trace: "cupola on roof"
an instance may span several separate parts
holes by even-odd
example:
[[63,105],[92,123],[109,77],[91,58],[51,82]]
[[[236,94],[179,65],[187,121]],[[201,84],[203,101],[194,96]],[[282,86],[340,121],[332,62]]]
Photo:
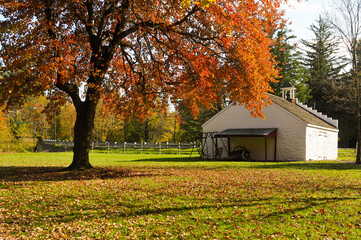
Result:
[[282,92],[282,98],[289,99],[287,100],[291,100],[295,99],[295,92],[296,88],[291,84],[289,83],[284,84],[281,88],[280,88]]

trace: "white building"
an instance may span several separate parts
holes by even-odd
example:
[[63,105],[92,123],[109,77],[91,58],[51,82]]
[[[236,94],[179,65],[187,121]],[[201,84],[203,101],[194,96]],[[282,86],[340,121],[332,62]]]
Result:
[[266,107],[263,111],[265,119],[257,118],[252,117],[247,109],[241,105],[237,104],[231,104],[224,109],[209,120],[203,124],[203,157],[213,159],[224,159],[231,158],[234,154],[234,150],[238,150],[244,147],[249,151],[250,160],[283,161],[322,160],[328,160],[337,159],[338,149],[338,121],[330,118],[300,103],[290,97],[294,95],[294,88],[290,85],[282,88],[283,97],[288,96],[289,100],[269,94],[273,104]]

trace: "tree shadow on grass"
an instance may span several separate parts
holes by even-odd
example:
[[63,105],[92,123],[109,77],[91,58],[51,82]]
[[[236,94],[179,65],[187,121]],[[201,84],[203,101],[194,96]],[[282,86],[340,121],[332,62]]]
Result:
[[[361,165],[356,164],[352,162],[336,161],[312,161],[304,162],[306,161],[299,162],[295,161],[285,162],[256,161],[227,160],[210,160],[204,159],[200,157],[169,157],[165,158],[148,158],[132,160],[118,160],[115,162],[153,162],[164,163],[168,162],[175,163],[207,163],[214,164],[221,163],[226,166],[227,162],[232,163],[232,166],[237,167],[255,168],[262,169],[287,169],[310,170],[321,170],[319,169],[328,170],[361,170]],[[234,164],[238,162],[239,166]]]
[[[235,201],[231,203],[226,203],[214,205],[215,204],[204,204],[200,206],[195,206],[187,207],[189,206],[178,207],[151,209],[143,209],[128,213],[123,213],[113,214],[113,218],[124,217],[129,217],[131,216],[136,217],[149,215],[156,214],[167,214],[186,211],[197,210],[208,210],[213,211],[217,209],[228,208],[248,208],[260,206],[264,206],[266,202],[273,198],[265,198],[261,199],[250,199],[239,201]],[[360,200],[360,198],[354,197],[334,197],[314,198],[303,198],[295,200],[294,202],[303,203],[305,204],[305,206],[299,207],[289,208],[277,211],[277,210],[262,214],[262,213],[254,214],[259,217],[266,218],[276,217],[293,214],[310,209],[317,207],[321,207],[326,208],[331,205],[339,202],[350,201],[355,201]],[[282,201],[277,203],[280,205],[288,203],[288,201]],[[107,214],[108,217],[111,214]]]
[[[281,210],[263,214],[264,219],[265,218],[278,217],[284,215],[292,215],[298,212],[300,212],[308,209],[312,209],[316,207],[315,212],[319,212],[322,214],[324,211],[324,207],[328,211],[331,209],[328,207],[339,202],[350,201],[355,201],[360,200],[360,198],[354,197],[334,197],[314,198],[310,197],[312,198],[303,198],[293,201],[294,202],[302,203],[306,204],[305,206],[293,208],[286,208]],[[323,207],[319,210],[317,210],[317,207]],[[281,204],[285,202],[280,202],[280,204]]]
[[[128,162],[126,163],[133,162],[161,162],[159,163],[166,162],[207,162],[207,160],[203,159],[199,157],[171,157],[167,158],[148,158],[132,160],[119,160],[115,162]],[[208,160],[209,163],[210,162],[215,162],[212,160]]]
[[95,168],[87,170],[65,171],[63,167],[0,167],[0,182],[9,182],[32,181],[56,181],[79,180],[108,179],[124,178],[142,176],[153,176],[158,174],[154,174],[145,172],[135,171],[127,169],[107,168]]
[[[189,206],[159,207],[154,207],[144,208],[132,203],[122,203],[114,208],[108,208],[102,205],[87,207],[82,206],[82,213],[77,208],[71,211],[66,214],[62,213],[57,213],[46,217],[46,221],[67,223],[76,221],[80,219],[84,221],[90,221],[96,219],[105,219],[115,221],[119,220],[120,218],[131,217],[145,217],[151,215],[176,215],[185,212],[203,210],[214,211],[218,209],[239,207],[255,207],[263,205],[263,200],[253,200],[252,202],[244,201],[226,204],[213,204],[203,203],[200,205]],[[7,219],[11,224],[15,222],[23,224],[30,222],[43,222],[44,216],[40,214],[39,218],[36,215],[32,218],[23,217],[20,219]]]
[[316,162],[309,161],[311,162],[271,162],[273,163],[268,162],[264,162],[264,164],[259,164],[255,165],[250,168],[269,169],[287,169],[308,170],[361,170],[361,165],[349,162]]
[[[204,202],[204,203],[191,206],[155,207],[143,208],[136,205],[123,203],[114,208],[107,208],[101,205],[96,207],[92,206],[87,209],[86,206],[80,214],[78,210],[71,211],[66,214],[60,213],[45,217],[47,221],[67,223],[76,221],[80,219],[89,221],[95,219],[105,219],[115,221],[127,217],[145,217],[151,215],[155,215],[174,216],[180,214],[185,214],[190,211],[194,211],[203,210],[213,212],[219,209],[226,209],[224,208],[237,209],[254,208],[260,206],[264,206],[265,202],[272,199],[263,198],[265,199],[250,199],[217,204]],[[303,198],[295,200],[294,202],[303,203],[306,205],[297,207],[271,211],[272,212],[255,212],[251,213],[253,219],[266,219],[275,217],[278,218],[282,216],[290,216],[300,212],[315,208],[316,207],[315,211],[323,212],[317,208],[327,209],[332,204],[337,204],[338,202],[359,200],[361,198],[337,197],[332,197],[330,198]],[[28,219],[23,217],[20,219],[10,219],[13,221],[20,220],[20,222],[41,222],[45,220],[36,218]],[[280,205],[287,203],[283,201],[276,204]],[[197,216],[193,217],[197,220]],[[191,216],[190,220],[194,219]]]

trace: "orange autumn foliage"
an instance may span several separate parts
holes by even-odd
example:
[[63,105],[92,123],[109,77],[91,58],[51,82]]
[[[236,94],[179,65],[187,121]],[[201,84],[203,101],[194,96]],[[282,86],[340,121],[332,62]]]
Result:
[[[268,82],[273,80],[277,73],[273,67],[274,63],[269,52],[271,41],[268,37],[271,31],[278,27],[282,15],[279,9],[282,0],[222,1],[159,1],[153,0],[131,1],[91,1],[71,0],[57,1],[53,0],[27,1],[1,0],[1,14],[7,19],[1,23],[3,31],[1,38],[1,56],[7,70],[16,74],[2,89],[2,94],[11,93],[7,100],[16,101],[27,95],[46,90],[53,96],[58,95],[68,86],[79,88],[83,86],[92,88],[110,103],[114,103],[127,113],[134,111],[145,116],[154,106],[167,104],[169,98],[175,100],[183,98],[196,113],[198,103],[210,107],[210,102],[218,101],[216,93],[221,86],[232,100],[245,104],[256,116],[261,116],[261,109],[269,102],[266,93],[270,90]],[[102,81],[89,81],[91,74]],[[50,6],[53,12],[46,9]]]
[[[50,99],[59,104],[71,99],[78,113],[78,119],[83,115],[82,123],[75,124],[75,145],[78,139],[88,139],[93,129],[95,107],[101,98],[111,109],[121,112],[124,116],[135,115],[142,119],[146,118],[154,108],[165,109],[170,101],[176,104],[181,98],[183,104],[189,107],[193,113],[197,113],[199,104],[209,108],[220,99],[219,91],[224,92],[229,100],[244,104],[254,116],[263,116],[261,110],[270,103],[267,92],[271,91],[269,84],[278,75],[270,51],[272,40],[269,38],[274,29],[279,27],[283,13],[280,9],[280,5],[288,0],[203,0],[199,1],[183,0],[159,1],[155,0],[0,0],[0,13],[4,18],[1,22],[0,46],[0,58],[8,76],[0,81],[0,102],[11,105],[29,95],[37,95],[45,92]],[[77,126],[84,125],[87,132],[77,136]]]

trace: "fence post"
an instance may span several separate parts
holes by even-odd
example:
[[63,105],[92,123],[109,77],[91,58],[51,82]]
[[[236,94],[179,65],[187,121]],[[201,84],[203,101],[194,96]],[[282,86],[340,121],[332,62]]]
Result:
[[143,143],[141,141],[140,145],[140,149],[142,155],[143,153]]
[[94,142],[92,142],[92,154],[93,152],[94,146]]
[[159,154],[161,154],[161,149],[162,145],[161,147],[161,141],[159,144]]
[[180,147],[181,143],[179,141],[178,146],[178,155],[180,155]]
[[138,143],[134,142],[134,150],[133,154],[136,154],[136,144]]
[[124,142],[123,149],[123,153],[126,154],[126,144],[128,143]]
[[110,146],[109,142],[107,142],[107,152],[109,155]]
[[356,142],[356,148],[355,146],[356,153],[357,155],[358,149],[358,142]]

